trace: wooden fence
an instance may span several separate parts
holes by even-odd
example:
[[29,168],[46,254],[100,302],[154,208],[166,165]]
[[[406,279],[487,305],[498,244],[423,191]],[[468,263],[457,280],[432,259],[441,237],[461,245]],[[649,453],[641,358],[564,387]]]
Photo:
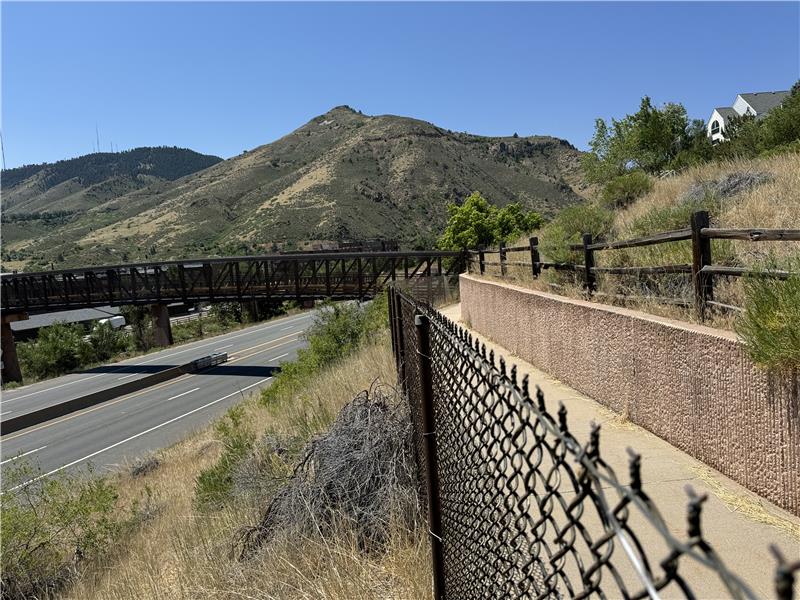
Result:
[[[589,296],[597,292],[597,276],[601,274],[617,275],[690,273],[693,285],[694,309],[701,322],[705,319],[710,306],[726,310],[742,310],[738,307],[714,300],[714,276],[741,277],[747,275],[786,279],[795,273],[782,270],[756,270],[732,266],[714,265],[711,241],[715,239],[726,240],[765,241],[800,241],[800,229],[731,229],[710,227],[709,212],[699,211],[692,214],[687,228],[657,233],[649,236],[617,241],[595,241],[589,233],[583,234],[581,244],[570,245],[570,250],[583,252],[583,263],[563,263],[543,261],[540,254],[538,237],[531,237],[527,246],[508,247],[502,242],[497,250],[481,249],[468,251],[468,272],[472,269],[473,259],[477,258],[478,268],[481,275],[485,274],[487,265],[498,266],[501,278],[507,276],[509,266],[521,266],[530,268],[532,278],[537,279],[544,269],[582,273],[583,286]],[[599,267],[595,265],[595,253],[600,251],[640,247],[688,240],[692,241],[692,263],[651,266]],[[530,252],[530,261],[508,261],[509,252]],[[487,255],[498,254],[498,261],[487,260]],[[670,298],[656,298],[665,302],[682,303]]]

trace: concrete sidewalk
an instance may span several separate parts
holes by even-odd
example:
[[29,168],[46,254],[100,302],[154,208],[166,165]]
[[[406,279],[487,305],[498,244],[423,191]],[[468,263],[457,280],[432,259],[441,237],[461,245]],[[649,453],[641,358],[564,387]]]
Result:
[[[630,447],[642,455],[642,471],[643,489],[655,502],[663,518],[676,538],[685,540],[687,495],[684,488],[690,484],[698,494],[707,494],[709,499],[703,506],[703,535],[731,571],[738,575],[761,598],[775,598],[773,578],[776,563],[768,548],[770,544],[776,544],[789,561],[800,560],[800,518],[784,511],[642,428],[635,425],[586,396],[552,378],[471,329],[472,334],[512,364],[516,364],[520,375],[529,374],[531,385],[538,385],[544,392],[548,409],[554,413],[560,401],[567,407],[570,430],[582,444],[588,439],[591,422],[601,424],[600,447],[603,458],[614,470],[623,483],[627,483],[628,457],[626,449]],[[699,598],[712,599],[728,597],[705,567],[683,558],[679,569]],[[664,547],[658,535],[648,527],[636,531],[637,537],[648,547],[660,549]],[[462,327],[460,303],[439,310]],[[652,558],[663,558],[663,553],[656,549]]]

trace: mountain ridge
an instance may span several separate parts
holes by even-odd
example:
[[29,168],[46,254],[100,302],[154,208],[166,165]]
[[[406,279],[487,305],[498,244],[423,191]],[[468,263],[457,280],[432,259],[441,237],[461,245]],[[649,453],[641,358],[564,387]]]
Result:
[[117,262],[121,259],[178,258],[192,255],[249,254],[280,249],[318,247],[341,241],[375,238],[398,239],[406,248],[432,244],[447,220],[447,204],[459,201],[477,189],[495,204],[517,202],[550,216],[563,207],[583,201],[579,162],[581,153],[567,142],[550,136],[494,137],[452,132],[422,120],[393,115],[367,116],[342,105],[314,118],[282,138],[170,181],[159,181],[106,200],[63,224],[50,236],[46,247],[35,237],[14,244],[14,258],[33,268]]

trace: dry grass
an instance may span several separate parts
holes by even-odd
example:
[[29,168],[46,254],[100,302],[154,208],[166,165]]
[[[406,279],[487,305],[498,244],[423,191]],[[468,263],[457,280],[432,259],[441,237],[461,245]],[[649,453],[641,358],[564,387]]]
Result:
[[[199,472],[214,463],[221,452],[211,427],[158,454],[162,464],[154,470],[136,478],[122,474],[117,478],[121,496],[127,503],[140,496],[145,486],[151,491],[160,508],[151,521],[134,534],[132,538],[103,564],[89,571],[64,596],[70,598],[138,599],[143,598],[325,598],[339,600],[358,598],[430,598],[427,541],[397,527],[392,531],[386,552],[367,556],[359,552],[355,536],[345,528],[336,535],[273,539],[254,559],[238,562],[233,552],[237,532],[244,526],[257,523],[261,507],[244,501],[215,512],[200,513],[193,506],[194,482]],[[340,409],[362,390],[369,388],[376,378],[392,383],[396,376],[387,338],[383,337],[351,357],[321,373],[312,384],[296,392],[290,403],[280,402],[280,408],[266,409],[254,397],[244,402],[247,420],[256,431],[272,430],[294,436],[314,434],[325,430]]]
[[[688,170],[677,176],[656,181],[652,191],[626,209],[616,213],[611,239],[625,239],[665,230],[672,227],[658,226],[659,220],[653,216],[679,207],[687,190],[696,185],[716,181],[735,173],[768,174],[768,181],[727,198],[720,199],[718,209],[711,214],[713,226],[728,228],[800,228],[800,154],[786,154],[767,158],[709,163]],[[599,294],[592,297],[593,301],[631,307],[659,316],[694,322],[693,293],[690,277],[684,274],[634,277],[635,276],[602,275],[598,278]],[[800,255],[800,242],[754,242],[715,240],[712,244],[714,262],[754,268],[763,267],[766,261],[778,266],[788,265],[793,257]],[[598,252],[594,256],[598,266],[642,266],[691,263],[691,242],[675,242],[638,248]],[[533,280],[528,266],[509,266],[506,279],[527,287],[577,298],[587,299],[581,283],[581,275],[545,271],[541,279]],[[714,277],[715,300],[734,306],[743,306],[744,298],[741,282],[738,278]],[[735,312],[720,311],[708,316],[707,325],[733,330],[737,316]],[[509,252],[508,261],[531,261],[529,252]],[[687,306],[665,303],[659,297],[681,299]],[[491,266],[486,268],[489,276],[499,277],[499,267]],[[508,244],[512,246],[527,245],[527,237]],[[649,223],[653,231],[642,231],[642,222]],[[487,260],[498,261],[497,254],[487,255]],[[688,227],[688,222],[672,226]]]

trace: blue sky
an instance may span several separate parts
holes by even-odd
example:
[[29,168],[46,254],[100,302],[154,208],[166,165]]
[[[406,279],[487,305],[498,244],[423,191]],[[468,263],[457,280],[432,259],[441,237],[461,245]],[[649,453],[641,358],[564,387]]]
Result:
[[56,160],[92,152],[97,124],[103,151],[113,142],[120,150],[145,145],[176,145],[226,157],[274,140],[334,106],[346,103],[368,114],[400,114],[424,119],[449,129],[489,135],[551,134],[585,149],[596,117],[620,116],[637,108],[640,97],[648,93],[656,102],[681,101],[693,117],[705,118],[715,106],[730,105],[737,92],[785,89],[800,77],[800,3],[567,3],[443,4],[113,3],[2,3],[2,130],[7,167]]

